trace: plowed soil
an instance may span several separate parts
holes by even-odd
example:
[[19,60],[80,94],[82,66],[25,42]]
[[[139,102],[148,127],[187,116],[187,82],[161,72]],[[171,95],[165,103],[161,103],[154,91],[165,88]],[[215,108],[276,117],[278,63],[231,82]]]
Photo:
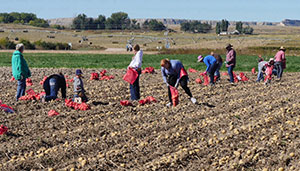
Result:
[[[11,106],[17,111],[13,114],[0,113],[0,123],[10,128],[6,135],[0,135],[0,170],[44,170],[48,169],[61,170],[201,170],[260,170],[264,169],[273,170],[283,169],[288,170],[298,170],[300,166],[300,126],[300,101],[299,97],[300,79],[299,73],[284,73],[284,77],[280,82],[272,81],[271,86],[266,86],[262,83],[255,83],[256,76],[246,72],[251,81],[230,85],[227,80],[229,76],[222,76],[220,83],[213,87],[199,85],[195,81],[199,73],[189,73],[190,77],[189,86],[198,103],[193,105],[181,87],[180,89],[179,105],[170,109],[165,106],[168,101],[167,88],[163,81],[159,70],[154,74],[142,74],[140,79],[141,99],[151,96],[155,97],[158,102],[141,106],[135,101],[132,106],[126,107],[120,105],[120,100],[130,100],[129,84],[122,80],[125,70],[108,69],[107,75],[114,75],[115,79],[106,81],[94,80],[89,80],[90,73],[102,70],[82,69],[86,78],[83,79],[91,109],[86,111],[79,111],[66,107],[62,100],[45,103],[38,101],[23,101],[15,102],[16,86],[16,81],[10,82],[11,74],[11,68],[0,68],[0,99],[4,103]],[[70,78],[74,77],[75,69],[31,69],[32,73],[33,86],[29,87],[38,92],[42,92],[42,87],[39,83],[44,77],[61,71]],[[49,117],[47,112],[52,109],[60,112],[58,116]],[[72,82],[67,91],[67,97],[72,98]]]

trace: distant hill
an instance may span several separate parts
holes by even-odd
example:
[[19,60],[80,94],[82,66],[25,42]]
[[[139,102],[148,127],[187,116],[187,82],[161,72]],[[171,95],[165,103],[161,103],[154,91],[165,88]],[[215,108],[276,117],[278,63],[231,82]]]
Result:
[[[300,26],[300,20],[294,20],[286,19],[281,22],[249,22],[247,21],[243,22],[245,26],[246,25],[252,26],[256,25],[260,26],[261,25],[280,26]],[[70,27],[72,23],[73,18],[57,18],[55,19],[49,19],[48,21],[50,25],[59,24],[57,25],[62,25],[68,27]],[[185,22],[189,21],[193,21],[195,20],[179,19],[155,19],[162,22],[164,23],[162,24],[169,25],[178,25]],[[213,26],[215,26],[218,21],[216,20],[197,20],[199,21],[210,24]],[[134,19],[139,23],[143,23],[147,20],[152,20],[150,19]],[[236,25],[234,24],[238,21],[230,21],[230,25]]]

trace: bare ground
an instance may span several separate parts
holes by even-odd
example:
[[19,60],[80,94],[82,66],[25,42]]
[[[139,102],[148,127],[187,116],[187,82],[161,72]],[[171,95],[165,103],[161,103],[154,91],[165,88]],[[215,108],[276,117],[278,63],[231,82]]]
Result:
[[[85,76],[84,83],[90,100],[91,110],[85,111],[78,111],[65,107],[63,101],[55,101],[47,103],[42,103],[38,101],[22,101],[17,103],[13,100],[16,92],[16,82],[8,82],[11,77],[10,68],[1,68],[1,90],[0,99],[5,103],[14,107],[16,113],[12,114],[0,113],[0,124],[6,125],[9,129],[9,134],[0,136],[0,170],[44,170],[52,168],[58,170],[114,170],[260,170],[264,168],[270,170],[277,170],[281,168],[288,170],[297,170],[300,166],[300,140],[299,136],[300,112],[299,88],[300,84],[299,73],[285,73],[282,82],[273,82],[268,88],[261,83],[254,83],[256,76],[246,73],[250,81],[232,86],[227,81],[227,77],[223,76],[221,82],[212,88],[197,84],[194,80],[199,77],[197,73],[190,73],[190,81],[189,86],[194,96],[199,102],[195,105],[191,103],[184,91],[180,88],[180,104],[172,109],[166,108],[167,98],[167,90],[160,73],[150,74],[142,74],[140,81],[142,98],[149,96],[155,97],[159,102],[142,106],[135,103],[133,107],[121,107],[119,100],[129,100],[129,85],[121,79],[126,70],[108,69],[108,75],[116,75],[115,79],[107,81],[89,81],[90,73],[97,71],[92,69],[83,70]],[[33,89],[38,92],[42,91],[42,87],[39,83],[43,77],[61,71],[72,78],[74,69],[32,69]],[[61,115],[48,118],[47,114],[50,109],[56,109]],[[72,97],[72,88],[68,88],[67,95]],[[98,102],[98,106],[91,103]]]

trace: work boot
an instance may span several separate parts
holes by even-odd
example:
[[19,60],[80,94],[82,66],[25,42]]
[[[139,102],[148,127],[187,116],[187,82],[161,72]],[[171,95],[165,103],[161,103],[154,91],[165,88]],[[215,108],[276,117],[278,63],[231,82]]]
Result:
[[194,105],[197,101],[194,97],[191,97],[191,100]]

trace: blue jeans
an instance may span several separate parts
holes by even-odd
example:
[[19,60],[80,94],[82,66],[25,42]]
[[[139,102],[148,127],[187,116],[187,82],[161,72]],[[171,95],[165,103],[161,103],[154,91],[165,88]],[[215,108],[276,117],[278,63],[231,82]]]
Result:
[[258,68],[258,73],[256,82],[261,82],[259,81],[264,80],[264,78],[263,73],[261,68]]
[[216,77],[217,75],[217,80],[221,79],[220,78],[220,72],[219,71],[222,66],[223,63],[221,62],[220,61],[214,74]]
[[228,73],[230,77],[230,82],[233,83],[234,83],[233,70],[234,66],[229,66],[228,69]]
[[281,78],[282,77],[283,69],[283,63],[281,62],[276,62],[274,65],[277,71],[277,78]]
[[19,80],[18,79],[17,93],[16,98],[17,102],[20,97],[25,95],[26,85],[26,79],[24,78]]
[[130,84],[130,88],[131,100],[136,100],[140,99],[140,92],[139,81],[139,77],[141,73],[141,71],[136,71],[138,72],[138,76],[134,83],[132,84]]
[[218,69],[219,63],[217,61],[213,63],[210,67],[208,72],[209,74],[210,80],[210,84],[214,84],[214,75],[216,71],[217,67]]
[[55,78],[51,78],[49,81],[50,89],[50,95],[46,95],[45,100],[45,101],[49,101],[53,100],[57,98],[58,91],[58,87],[57,80]]

